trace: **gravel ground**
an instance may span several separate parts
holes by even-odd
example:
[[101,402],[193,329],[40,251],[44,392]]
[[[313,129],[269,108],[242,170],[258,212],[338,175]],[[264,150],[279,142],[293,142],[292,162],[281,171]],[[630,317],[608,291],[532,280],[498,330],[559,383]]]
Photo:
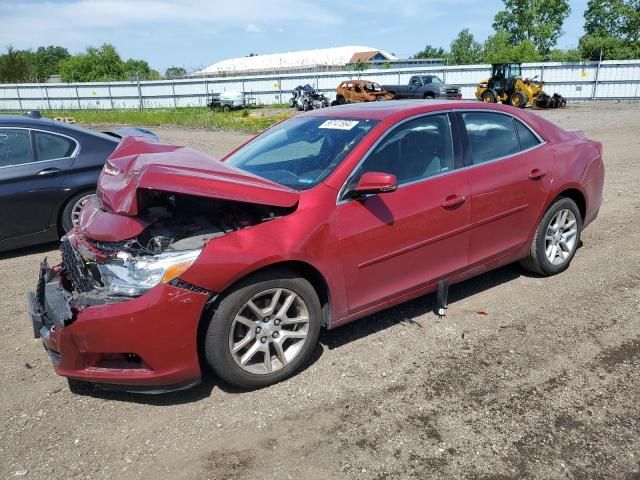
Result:
[[[252,392],[236,392],[212,380],[191,391],[160,396],[104,393],[94,397],[75,396],[68,391],[65,380],[54,375],[48,358],[39,343],[31,337],[24,295],[33,287],[40,258],[58,259],[55,244],[3,254],[0,258],[0,322],[0,362],[4,365],[0,393],[0,476],[55,479],[78,478],[264,479],[311,478],[397,479],[412,478],[523,479],[640,479],[640,161],[640,106],[636,104],[572,104],[569,109],[541,113],[566,128],[585,130],[589,136],[604,143],[607,174],[603,206],[596,222],[584,232],[583,243],[568,271],[552,278],[537,278],[512,265],[452,287],[448,317],[441,320],[432,314],[433,294],[323,334],[308,368],[279,385]],[[221,155],[248,137],[237,133],[157,128],[160,137]]]

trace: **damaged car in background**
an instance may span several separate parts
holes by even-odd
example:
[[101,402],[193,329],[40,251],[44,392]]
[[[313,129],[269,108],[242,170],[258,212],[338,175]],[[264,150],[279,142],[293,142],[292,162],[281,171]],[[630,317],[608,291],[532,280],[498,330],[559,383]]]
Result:
[[445,313],[448,285],[516,260],[542,276],[566,270],[578,247],[581,230],[596,218],[601,201],[604,174],[601,144],[560,128],[530,112],[481,103],[404,101],[364,103],[308,112],[275,125],[219,161],[191,149],[131,137],[125,138],[104,165],[96,195],[85,203],[77,226],[61,240],[62,264],[51,266],[42,262],[36,291],[27,295],[34,335],[41,338],[58,374],[67,377],[73,392],[97,387],[155,393],[186,388],[199,383],[206,364],[225,382],[244,388],[255,388],[281,381],[299,369],[315,348],[321,327],[331,328],[438,289],[441,313]]
[[2,215],[0,223],[0,252],[57,240],[77,222],[82,206],[95,193],[98,177],[107,158],[115,149],[122,138],[129,136],[141,136],[155,140],[159,140],[152,132],[139,128],[129,127],[103,132],[96,131],[42,117],[38,111],[32,111],[23,116],[11,115],[0,115],[0,211]]

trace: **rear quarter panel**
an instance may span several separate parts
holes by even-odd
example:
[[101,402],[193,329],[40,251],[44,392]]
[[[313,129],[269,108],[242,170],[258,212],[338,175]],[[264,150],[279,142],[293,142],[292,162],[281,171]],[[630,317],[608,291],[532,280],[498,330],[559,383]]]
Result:
[[572,137],[568,140],[555,145],[555,160],[556,164],[552,197],[550,201],[568,189],[576,189],[583,193],[586,203],[586,213],[582,223],[586,226],[595,218],[601,205],[604,180],[604,165],[602,159],[602,146],[599,142],[580,137],[572,133]]

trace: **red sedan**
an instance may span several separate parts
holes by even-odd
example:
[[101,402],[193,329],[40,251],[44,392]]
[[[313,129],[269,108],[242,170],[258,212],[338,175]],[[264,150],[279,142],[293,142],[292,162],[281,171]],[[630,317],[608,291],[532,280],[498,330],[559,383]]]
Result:
[[438,289],[441,309],[446,307],[447,285],[515,261],[539,275],[552,275],[567,269],[577,249],[582,230],[596,218],[601,203],[604,174],[601,144],[579,133],[566,131],[533,113],[506,106],[466,102],[404,101],[351,105],[314,111],[289,119],[268,130],[219,161],[187,148],[162,144],[139,138],[125,138],[104,166],[96,195],[83,209],[78,226],[62,240],[62,264],[50,268],[44,261],[36,291],[28,296],[35,337],[41,337],[58,374],[68,377],[74,390],[96,384],[105,387],[159,392],[191,386],[201,381],[201,365],[208,364],[220,378],[239,387],[254,388],[278,382],[297,370],[315,347],[321,327],[331,328]]

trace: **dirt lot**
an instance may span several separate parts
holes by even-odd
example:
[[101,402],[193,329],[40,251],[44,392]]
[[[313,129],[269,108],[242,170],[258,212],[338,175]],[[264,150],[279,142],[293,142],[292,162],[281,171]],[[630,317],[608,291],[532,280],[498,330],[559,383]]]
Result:
[[[34,285],[37,265],[41,257],[57,258],[54,244],[0,256],[0,361],[3,365],[1,389],[0,476],[36,478],[110,478],[233,479],[342,478],[595,479],[640,480],[640,104],[580,104],[565,110],[542,113],[567,128],[585,130],[590,137],[604,141],[607,173],[604,203],[597,221],[584,233],[582,245],[569,271],[552,278],[531,277],[514,264],[453,287],[449,315],[441,321],[431,313],[435,296],[425,297],[323,334],[310,365],[302,373],[279,385],[252,392],[235,392],[211,379],[192,391],[156,397],[109,393],[94,397],[72,396],[63,379],[53,375],[49,359],[30,331],[24,296]],[[232,148],[247,136],[225,132],[185,131],[156,129],[164,140],[182,142],[217,155]]]

